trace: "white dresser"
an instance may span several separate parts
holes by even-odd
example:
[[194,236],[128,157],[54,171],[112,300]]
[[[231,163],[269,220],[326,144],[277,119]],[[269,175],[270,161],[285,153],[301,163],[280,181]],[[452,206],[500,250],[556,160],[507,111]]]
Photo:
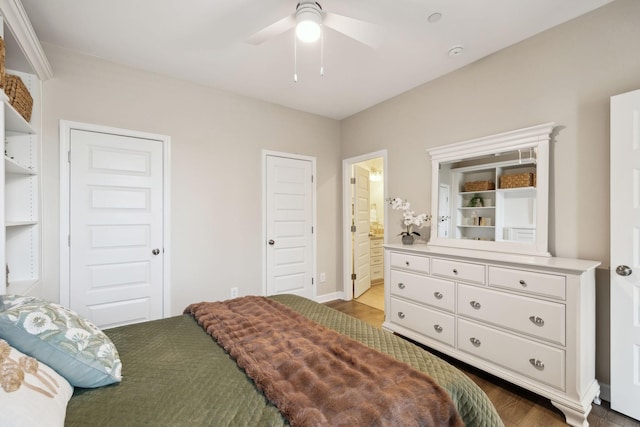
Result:
[[568,424],[576,426],[588,426],[586,419],[593,401],[599,402],[599,385],[595,379],[595,269],[600,262],[549,257],[538,257],[451,248],[429,248],[422,246],[386,245],[384,265],[385,278],[385,329],[407,337],[550,399],[552,403],[564,413]]
[[383,254],[384,250],[383,245],[383,236],[371,236],[370,239],[370,280],[372,285],[382,283],[384,276],[383,260],[384,258]]

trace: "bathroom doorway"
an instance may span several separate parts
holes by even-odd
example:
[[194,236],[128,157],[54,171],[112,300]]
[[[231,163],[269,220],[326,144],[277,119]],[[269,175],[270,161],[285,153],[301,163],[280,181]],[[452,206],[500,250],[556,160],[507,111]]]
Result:
[[344,160],[344,220],[345,224],[344,245],[344,300],[354,300],[380,310],[384,311],[384,250],[383,245],[385,241],[384,231],[386,205],[385,201],[386,193],[385,188],[386,150]]

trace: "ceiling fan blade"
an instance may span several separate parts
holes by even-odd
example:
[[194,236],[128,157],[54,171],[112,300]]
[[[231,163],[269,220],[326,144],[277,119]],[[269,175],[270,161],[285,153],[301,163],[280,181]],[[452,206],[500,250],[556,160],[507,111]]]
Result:
[[382,42],[382,28],[377,25],[345,16],[328,12],[324,12],[323,25],[331,28],[357,41],[373,48],[379,47]]
[[260,30],[252,35],[246,39],[246,42],[251,44],[258,45],[266,41],[271,38],[283,33],[295,26],[296,22],[294,13]]

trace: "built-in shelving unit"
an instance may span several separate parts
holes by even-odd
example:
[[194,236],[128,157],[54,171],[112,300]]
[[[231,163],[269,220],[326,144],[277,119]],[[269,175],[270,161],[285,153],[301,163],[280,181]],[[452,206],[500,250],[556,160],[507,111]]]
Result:
[[41,291],[41,179],[39,174],[41,152],[40,125],[41,121],[40,112],[41,82],[52,76],[51,69],[19,0],[0,0],[0,34],[5,42],[6,72],[20,77],[33,99],[33,107],[30,121],[25,120],[10,103],[3,90],[0,90],[0,105],[2,121],[0,128],[4,142],[4,162],[0,162],[2,184],[0,188],[3,207],[0,211],[0,220],[4,225],[0,232],[0,262],[5,264],[8,269],[6,280],[1,282],[0,293],[40,295]]
[[[5,252],[5,263],[9,270],[7,288],[7,293],[26,294],[33,292],[40,279],[41,240],[40,221],[40,178],[38,174],[40,153],[40,139],[35,127],[29,123],[10,105],[6,96],[2,92],[5,119],[4,146],[5,153],[4,196]],[[10,74],[19,75],[35,99],[39,94],[39,83],[34,75],[8,70]]]

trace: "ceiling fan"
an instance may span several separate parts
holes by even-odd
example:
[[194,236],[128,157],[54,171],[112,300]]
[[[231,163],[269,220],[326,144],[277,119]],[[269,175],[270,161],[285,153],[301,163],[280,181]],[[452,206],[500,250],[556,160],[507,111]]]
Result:
[[314,42],[321,36],[321,26],[328,27],[368,46],[375,48],[379,46],[381,41],[381,30],[377,25],[334,13],[324,11],[318,2],[308,0],[304,0],[299,2],[294,13],[283,18],[251,35],[246,41],[251,44],[258,45],[295,27],[298,39],[304,42]]

